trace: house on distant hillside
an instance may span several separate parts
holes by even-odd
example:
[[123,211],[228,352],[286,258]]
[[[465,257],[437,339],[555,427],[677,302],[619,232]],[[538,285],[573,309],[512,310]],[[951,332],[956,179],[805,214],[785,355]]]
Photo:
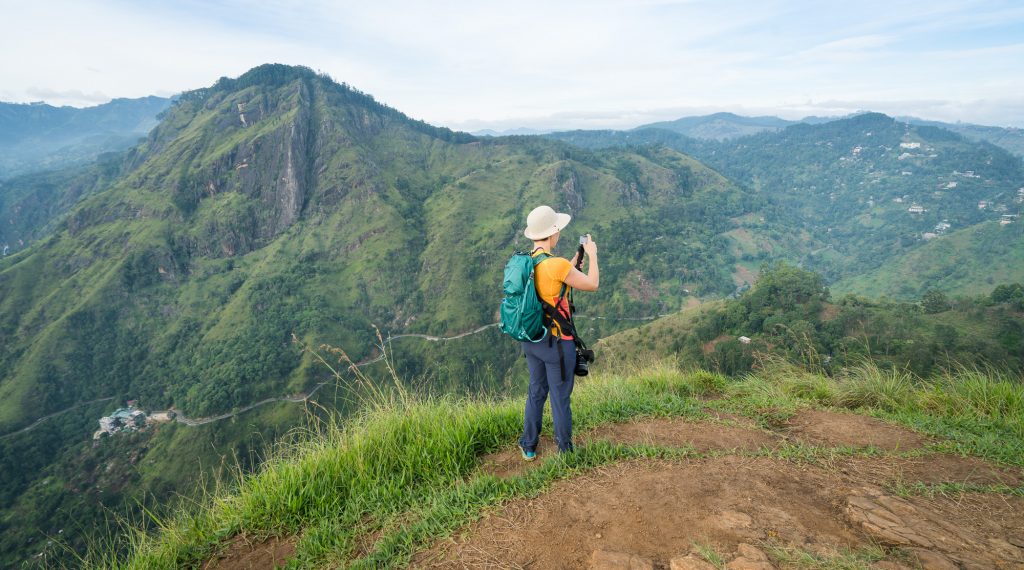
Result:
[[1016,219],[1018,215],[1012,214],[1002,214],[1000,221],[1000,225],[1007,225],[1013,223]]
[[146,414],[141,410],[136,409],[132,406],[125,408],[119,408],[109,415],[99,419],[100,429],[94,433],[93,439],[99,439],[103,434],[111,435],[115,433],[129,431],[135,431],[145,426],[146,422]]
[[921,206],[917,204],[912,204],[907,210],[909,213],[916,214],[922,213],[927,211],[926,209]]
[[922,146],[920,142],[900,142],[900,148],[905,149],[918,149]]
[[982,200],[978,202],[978,206],[977,206],[979,210],[983,210],[987,208],[991,203],[990,202],[985,200]]
[[748,344],[752,341],[749,337],[745,336],[740,336],[738,339],[740,343],[744,344]]
[[950,229],[951,225],[947,220],[943,220],[943,221],[937,224],[934,228],[936,232],[941,233],[946,231]]

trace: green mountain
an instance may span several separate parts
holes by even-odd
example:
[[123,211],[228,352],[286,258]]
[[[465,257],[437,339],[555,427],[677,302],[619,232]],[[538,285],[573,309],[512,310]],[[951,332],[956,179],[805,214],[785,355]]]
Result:
[[[816,125],[798,124],[776,133],[767,132],[724,142],[696,140],[661,129],[622,132],[608,131],[575,131],[547,136],[587,148],[663,146],[686,152],[763,196],[773,207],[766,209],[768,232],[799,232],[804,236],[802,251],[788,258],[823,274],[831,282],[885,266],[888,260],[927,244],[928,238],[1020,212],[1024,174],[1021,159],[992,144],[975,142],[941,128],[902,123],[885,116],[871,113]],[[983,282],[988,268],[981,268],[974,281]]]
[[[728,233],[743,229],[764,202],[691,158],[670,149],[584,151],[560,142],[521,137],[482,139],[417,122],[361,93],[303,68],[269,65],[181,96],[142,144],[121,157],[109,176],[79,171],[90,191],[58,220],[51,234],[0,261],[0,468],[17,476],[3,482],[3,564],[22,559],[33,549],[31,538],[58,531],[68,516],[85,524],[101,519],[100,504],[113,508],[146,494],[161,500],[192,485],[203,473],[252,447],[252,437],[272,437],[298,422],[300,407],[285,403],[238,415],[250,405],[281,396],[313,393],[327,371],[305,347],[326,343],[344,348],[355,362],[376,358],[373,324],[387,337],[400,333],[448,336],[494,322],[502,267],[511,251],[528,247],[520,233],[528,211],[541,202],[574,214],[572,232],[592,232],[602,247],[602,291],[579,302],[588,313],[604,317],[587,329],[593,338],[636,323],[632,319],[679,309],[692,296],[719,296],[733,291],[736,260]],[[403,376],[420,379],[427,391],[479,390],[515,384],[524,372],[514,344],[489,331],[452,345],[409,338],[386,344]],[[137,438],[88,441],[98,416],[133,398],[149,411],[173,407],[190,418],[224,416],[248,422],[231,429],[164,425]],[[317,400],[329,406],[348,406],[355,397],[348,386],[318,391]],[[571,255],[574,237],[567,234],[561,253]],[[66,540],[81,547],[81,528]],[[33,420],[59,414],[33,428]]]
[[42,103],[18,104],[0,102],[0,180],[32,172],[57,169],[89,163],[102,153],[125,149],[136,144],[158,122],[158,115],[171,104],[171,99],[151,96],[137,99],[115,99],[105,104],[87,108],[57,107]]
[[610,244],[606,262],[609,287],[631,279],[644,285],[636,294],[618,293],[594,300],[594,309],[627,315],[679,306],[683,287],[702,295],[731,291],[727,259],[713,241],[738,226],[731,218],[750,212],[757,200],[680,153],[583,153],[553,142],[515,139],[479,140],[411,120],[357,92],[300,69],[271,66],[181,97],[114,183],[73,208],[51,237],[6,260],[0,273],[3,327],[13,341],[4,345],[1,424],[6,426],[121,389],[160,405],[174,404],[193,414],[224,410],[267,394],[310,386],[311,378],[302,376],[298,355],[285,342],[292,332],[356,343],[373,323],[391,330],[431,333],[465,330],[491,321],[498,298],[494,286],[504,258],[516,245],[522,220],[532,204],[547,202],[574,213],[578,231],[592,231]]
[[925,120],[912,117],[901,118],[899,119],[916,125],[924,125],[940,127],[957,133],[971,140],[980,141],[985,141],[1005,149],[1018,156],[1024,156],[1024,129],[1012,127],[999,127],[957,122],[951,123]]
[[639,126],[634,130],[657,129],[669,130],[692,138],[717,140],[721,141],[745,136],[767,131],[774,132],[796,123],[773,116],[747,117],[725,112],[703,116],[686,117],[670,121],[657,122]]

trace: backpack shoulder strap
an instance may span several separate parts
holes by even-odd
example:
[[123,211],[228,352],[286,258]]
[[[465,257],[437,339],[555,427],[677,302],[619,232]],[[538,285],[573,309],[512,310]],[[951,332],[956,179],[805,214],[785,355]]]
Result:
[[537,252],[535,249],[530,255],[532,256],[534,268],[542,262],[554,256],[548,252],[544,251]]

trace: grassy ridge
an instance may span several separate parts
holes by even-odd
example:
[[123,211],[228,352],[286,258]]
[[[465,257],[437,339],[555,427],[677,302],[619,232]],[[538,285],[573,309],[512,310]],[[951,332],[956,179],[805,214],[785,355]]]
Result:
[[898,299],[917,299],[931,288],[962,295],[974,295],[988,292],[995,283],[1024,282],[1024,227],[1019,223],[1002,226],[993,221],[967,228],[931,241],[917,249],[901,255],[878,269],[838,281],[830,288],[837,293],[853,293],[875,298],[883,295]]
[[[238,533],[255,536],[300,534],[293,567],[334,565],[365,554],[354,566],[367,567],[402,563],[418,548],[472,520],[485,507],[512,497],[537,494],[549,483],[602,463],[638,456],[686,456],[693,451],[642,446],[588,445],[572,456],[548,458],[539,470],[506,480],[476,473],[480,456],[511,445],[521,429],[520,400],[485,401],[413,398],[399,388],[388,392],[378,391],[363,412],[349,420],[318,423],[295,443],[285,447],[256,474],[206,497],[199,508],[186,507],[158,522],[159,532],[130,531],[131,556],[123,562],[108,552],[106,560],[90,559],[91,566],[109,568],[175,568],[196,564],[212,554],[220,543]],[[993,372],[967,369],[922,383],[867,363],[834,380],[777,361],[758,373],[735,381],[700,370],[686,371],[660,363],[627,373],[602,372],[580,383],[573,399],[577,430],[640,416],[680,416],[707,420],[704,406],[741,413],[773,423],[805,406],[838,406],[890,419],[943,439],[934,449],[971,454],[1013,465],[1024,465],[1024,391],[1020,378]],[[806,458],[829,451],[804,448],[779,451],[780,456]],[[380,536],[370,553],[357,551],[360,538]]]

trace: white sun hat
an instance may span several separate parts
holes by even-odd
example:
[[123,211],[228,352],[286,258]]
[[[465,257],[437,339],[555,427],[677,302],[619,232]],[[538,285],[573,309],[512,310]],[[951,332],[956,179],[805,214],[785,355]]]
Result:
[[529,213],[527,220],[527,227],[524,233],[526,237],[532,240],[542,240],[565,228],[571,220],[571,216],[568,214],[555,212],[551,207],[544,205],[536,208]]

